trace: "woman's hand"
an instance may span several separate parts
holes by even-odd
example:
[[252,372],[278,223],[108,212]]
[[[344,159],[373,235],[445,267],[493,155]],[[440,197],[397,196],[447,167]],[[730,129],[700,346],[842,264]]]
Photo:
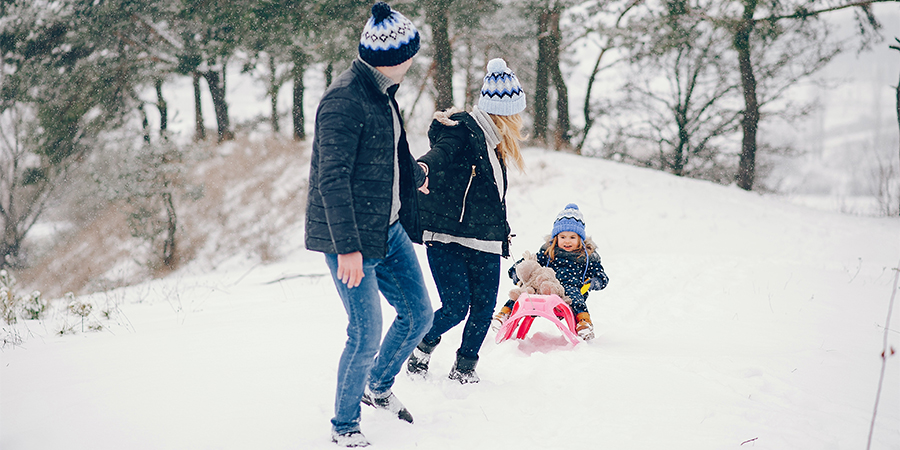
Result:
[[418,162],[418,165],[421,167],[425,174],[425,179],[423,184],[417,189],[426,195],[430,193],[428,186],[428,179],[429,169],[428,165],[422,162]]

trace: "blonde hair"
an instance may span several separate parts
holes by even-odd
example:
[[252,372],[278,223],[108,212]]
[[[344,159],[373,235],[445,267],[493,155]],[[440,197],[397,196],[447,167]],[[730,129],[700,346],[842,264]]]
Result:
[[501,161],[508,165],[506,161],[511,161],[517,168],[520,172],[524,173],[524,161],[519,148],[519,142],[525,139],[522,133],[523,122],[520,114],[505,116],[489,114],[489,115],[499,130],[502,137],[496,151]]

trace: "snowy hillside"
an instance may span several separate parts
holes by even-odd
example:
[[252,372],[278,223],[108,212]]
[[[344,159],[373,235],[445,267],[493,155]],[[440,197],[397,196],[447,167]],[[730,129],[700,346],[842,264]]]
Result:
[[[572,347],[550,321],[537,319],[527,339],[496,344],[491,332],[481,352],[480,384],[462,386],[447,379],[462,330],[452,329],[435,352],[426,381],[399,376],[394,391],[416,417],[413,426],[367,407],[363,409],[362,429],[376,449],[552,449],[561,448],[709,450],[726,449],[865,449],[879,380],[887,311],[900,258],[900,219],[863,218],[811,210],[754,193],[605,161],[531,149],[525,153],[528,174],[512,173],[508,201],[514,234],[513,255],[537,250],[558,211],[570,201],[579,204],[611,280],[608,289],[591,295],[588,303],[599,337]],[[161,280],[77,299],[94,306],[86,321],[59,306],[43,321],[23,321],[1,330],[7,343],[0,353],[0,448],[5,450],[84,449],[329,449],[336,366],[344,340],[345,316],[321,255],[304,251],[301,221],[279,236],[281,260],[264,265],[242,256],[210,266],[201,260]],[[889,357],[872,449],[900,449],[900,356]],[[899,348],[900,308],[895,306],[887,334],[891,346]],[[423,248],[419,248],[421,262],[430,282]],[[501,296],[513,286],[503,277]],[[102,324],[102,331],[86,331],[93,324]],[[440,305],[432,284],[432,302]]]

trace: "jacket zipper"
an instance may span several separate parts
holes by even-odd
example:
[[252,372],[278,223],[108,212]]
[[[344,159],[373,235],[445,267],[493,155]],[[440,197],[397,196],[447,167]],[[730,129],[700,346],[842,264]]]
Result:
[[465,213],[467,196],[472,185],[474,178],[476,174],[476,166],[472,164],[472,169],[470,177],[464,195],[462,203],[462,208],[459,220],[460,223],[462,223]]

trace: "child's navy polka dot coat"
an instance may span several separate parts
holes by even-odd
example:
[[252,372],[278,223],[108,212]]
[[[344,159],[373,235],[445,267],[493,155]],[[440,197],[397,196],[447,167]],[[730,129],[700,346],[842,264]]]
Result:
[[[571,301],[571,306],[575,315],[588,311],[585,302],[589,293],[581,294],[581,289],[584,284],[590,283],[590,290],[602,290],[607,286],[609,279],[601,263],[601,259],[595,250],[596,246],[589,237],[584,242],[582,248],[574,252],[570,252],[557,247],[554,251],[554,257],[551,261],[548,254],[552,241],[545,243],[536,255],[538,263],[542,266],[554,269],[557,278],[565,289],[567,295]],[[515,267],[523,260],[521,259],[509,269],[508,274],[513,281],[518,283]]]

